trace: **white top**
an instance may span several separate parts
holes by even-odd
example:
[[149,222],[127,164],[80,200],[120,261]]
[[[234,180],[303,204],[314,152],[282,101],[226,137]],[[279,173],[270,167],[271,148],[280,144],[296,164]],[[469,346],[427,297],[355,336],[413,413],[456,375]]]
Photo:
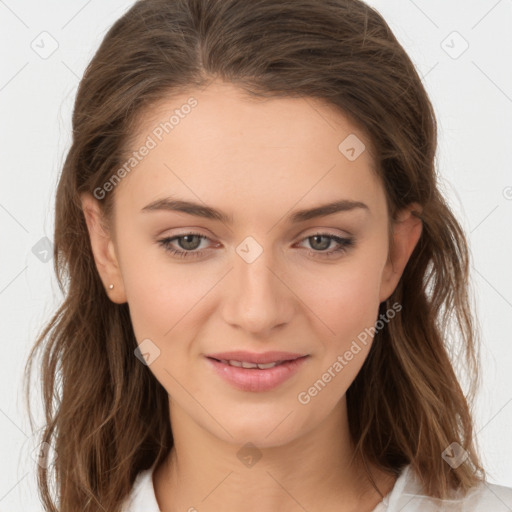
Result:
[[[512,512],[512,488],[488,483],[484,483],[472,489],[462,498],[455,497],[449,500],[442,500],[429,497],[423,493],[420,485],[410,467],[406,466],[396,481],[393,488],[376,507],[372,512]],[[153,467],[139,473],[134,483],[132,490],[123,507],[121,512],[161,512],[156,501],[152,479]]]

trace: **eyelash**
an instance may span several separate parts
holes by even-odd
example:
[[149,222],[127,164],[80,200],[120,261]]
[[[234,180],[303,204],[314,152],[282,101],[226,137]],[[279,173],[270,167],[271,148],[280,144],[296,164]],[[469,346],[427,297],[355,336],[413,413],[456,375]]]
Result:
[[[316,236],[320,236],[328,238],[338,243],[340,247],[329,251],[315,251],[309,250],[308,255],[315,257],[328,258],[345,252],[349,249],[354,246],[355,238],[343,238],[327,233],[318,232],[308,236],[301,240],[302,241]],[[177,236],[164,238],[157,242],[164,248],[164,250],[174,256],[181,258],[192,258],[201,257],[206,250],[196,251],[188,251],[175,249],[171,245],[172,241],[189,236],[197,236],[203,239],[209,239],[205,236],[194,232],[190,232]]]

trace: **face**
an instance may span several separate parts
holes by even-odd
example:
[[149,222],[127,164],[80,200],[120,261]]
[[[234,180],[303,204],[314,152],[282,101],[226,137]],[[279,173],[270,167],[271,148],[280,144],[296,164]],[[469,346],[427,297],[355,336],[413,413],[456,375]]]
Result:
[[[388,217],[384,189],[373,170],[368,141],[362,132],[334,108],[312,99],[250,99],[232,85],[216,82],[206,88],[170,98],[145,114],[132,149],[149,148],[115,188],[114,227],[107,251],[113,261],[100,268],[104,281],[115,283],[114,302],[128,302],[135,335],[151,371],[170,395],[171,416],[181,414],[219,438],[241,445],[249,440],[260,446],[279,445],[305,434],[333,414],[362,365],[372,342],[370,328],[376,324],[379,304],[392,293],[415,240],[405,236],[397,271],[389,263]],[[171,129],[162,128],[176,109],[180,109]],[[198,208],[174,209],[181,204],[170,201],[195,203]],[[339,207],[318,213],[314,209],[336,202]],[[255,361],[266,366],[254,368]]]

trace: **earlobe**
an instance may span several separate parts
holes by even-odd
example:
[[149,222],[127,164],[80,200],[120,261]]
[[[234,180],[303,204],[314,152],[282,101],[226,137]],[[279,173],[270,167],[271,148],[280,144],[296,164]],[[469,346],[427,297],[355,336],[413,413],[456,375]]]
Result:
[[[115,244],[107,227],[102,209],[95,198],[85,193],[81,195],[82,208],[88,231],[95,264],[108,296],[113,302],[121,304],[126,302],[125,292],[120,268],[115,249]],[[115,286],[110,288],[111,283]]]
[[420,238],[422,232],[423,226],[422,220],[413,213],[420,214],[422,209],[418,203],[413,203],[399,213],[393,225],[393,234],[391,246],[389,250],[388,259],[384,268],[382,276],[379,301],[382,302],[389,298],[397,286],[409,259]]

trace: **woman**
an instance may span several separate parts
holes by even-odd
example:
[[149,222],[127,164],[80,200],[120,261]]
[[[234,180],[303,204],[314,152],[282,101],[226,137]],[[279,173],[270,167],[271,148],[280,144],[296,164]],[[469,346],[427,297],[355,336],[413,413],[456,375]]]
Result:
[[[458,328],[469,375],[477,376],[477,340],[468,297],[468,247],[463,231],[438,190],[435,166],[436,124],[433,109],[414,66],[380,15],[359,0],[301,0],[292,2],[223,0],[140,0],[110,29],[79,85],[73,117],[73,142],[62,172],[56,196],[55,268],[67,298],[34,347],[44,351],[43,372],[47,426],[42,439],[59,455],[38,473],[45,510],[120,511],[287,511],[510,510],[512,489],[488,484],[476,448],[470,406],[476,383],[465,395],[456,378],[447,346],[451,321]],[[48,491],[53,480],[58,484],[56,499]]]

